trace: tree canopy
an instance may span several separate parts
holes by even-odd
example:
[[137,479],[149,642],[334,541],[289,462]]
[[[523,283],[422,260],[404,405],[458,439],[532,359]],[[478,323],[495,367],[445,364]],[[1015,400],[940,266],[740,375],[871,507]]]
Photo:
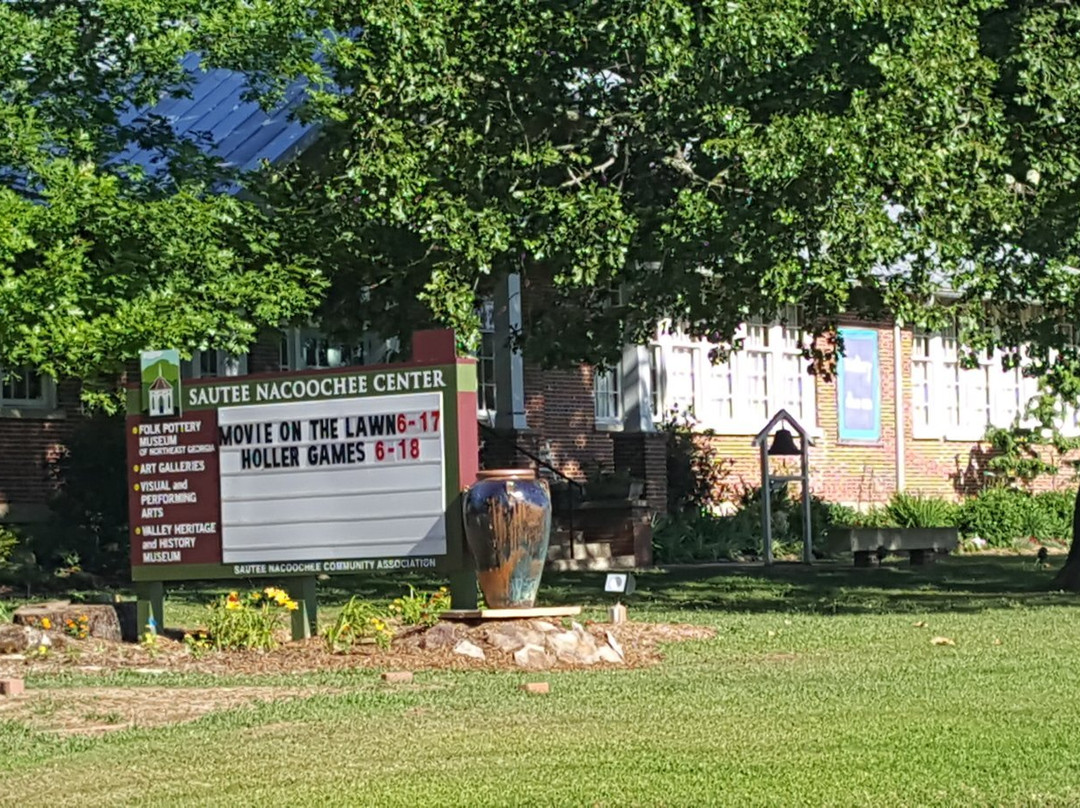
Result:
[[[0,362],[87,377],[153,345],[240,349],[261,326],[303,316],[316,306],[329,327],[394,334],[432,323],[474,332],[477,301],[503,273],[519,272],[534,295],[525,340],[531,355],[550,362],[603,361],[668,317],[722,344],[747,316],[800,304],[814,332],[827,334],[839,312],[892,313],[911,324],[957,317],[966,345],[1011,347],[1057,388],[1075,396],[1080,368],[1062,323],[1076,320],[1080,259],[1077,194],[1080,88],[1080,11],[1067,3],[1006,1],[614,0],[561,2],[434,0],[231,2],[212,0],[13,1],[0,7],[0,178],[5,229],[0,239]],[[254,88],[269,94],[301,74],[310,82],[306,115],[320,126],[321,140],[301,160],[245,178],[246,195],[226,194],[220,169],[155,119],[126,114],[184,86],[178,59],[190,51],[249,73]],[[116,158],[130,143],[150,144],[171,158],[166,173],[147,177]]]
[[1062,383],[1061,362],[1049,367],[1048,349],[1065,347],[1057,323],[1076,314],[1078,250],[1076,192],[1080,90],[1079,11],[1070,4],[990,0],[941,2],[776,0],[561,2],[431,0],[427,2],[326,3],[318,29],[352,34],[318,37],[325,82],[313,95],[310,111],[325,126],[317,158],[290,167],[261,190],[293,227],[282,227],[291,250],[308,255],[333,284],[323,314],[349,328],[365,323],[387,333],[430,319],[467,331],[475,325],[474,298],[502,273],[519,272],[533,288],[553,289],[534,310],[524,337],[534,357],[561,362],[610,358],[624,341],[643,338],[663,316],[678,319],[696,335],[729,341],[745,317],[801,304],[816,332],[828,332],[838,312],[893,313],[911,323],[944,318],[936,293],[945,290],[969,346],[1035,344],[1036,369]]
[[[296,73],[289,49],[307,6],[276,1],[272,15],[265,5],[195,0],[14,0],[0,4],[0,265],[0,363],[9,370],[29,365],[55,376],[74,376],[90,381],[113,373],[142,349],[169,346],[239,348],[248,344],[259,326],[272,324],[313,308],[324,285],[317,269],[302,257],[282,255],[265,210],[223,191],[235,177],[204,154],[193,138],[183,138],[149,109],[166,93],[183,94],[190,79],[180,63],[186,53],[200,52],[205,62],[251,67],[263,59]],[[141,149],[155,152],[161,170],[150,171],[127,158]]]

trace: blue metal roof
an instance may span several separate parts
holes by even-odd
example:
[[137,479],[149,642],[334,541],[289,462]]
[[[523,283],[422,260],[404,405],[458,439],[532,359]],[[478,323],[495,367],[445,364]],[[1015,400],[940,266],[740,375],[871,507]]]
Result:
[[[304,96],[306,84],[302,79],[290,85],[281,104],[267,113],[258,103],[244,98],[248,86],[242,73],[225,69],[202,70],[200,54],[190,53],[181,62],[191,79],[186,85],[187,95],[166,94],[154,107],[131,111],[124,117],[129,121],[148,114],[163,117],[177,134],[198,145],[201,150],[220,159],[226,167],[245,173],[257,169],[264,160],[274,163],[290,158],[310,141],[316,127],[296,119],[293,113]],[[139,165],[150,174],[158,174],[162,169],[160,153],[133,145],[118,157],[118,162]]]

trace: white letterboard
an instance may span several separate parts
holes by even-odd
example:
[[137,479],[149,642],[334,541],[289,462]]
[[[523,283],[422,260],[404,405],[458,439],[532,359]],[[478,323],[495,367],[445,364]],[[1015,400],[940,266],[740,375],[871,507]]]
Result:
[[445,555],[446,551],[444,454],[441,392],[427,392],[385,396],[267,404],[223,408],[218,411],[223,562],[228,564]]

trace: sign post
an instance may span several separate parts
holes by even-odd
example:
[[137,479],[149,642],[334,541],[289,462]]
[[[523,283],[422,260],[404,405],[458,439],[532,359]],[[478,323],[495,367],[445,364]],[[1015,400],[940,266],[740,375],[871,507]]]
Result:
[[316,576],[399,570],[434,570],[449,576],[455,606],[476,605],[475,574],[468,563],[461,518],[461,491],[474,482],[478,464],[475,361],[457,358],[452,331],[414,333],[412,361],[398,364],[187,381],[182,391],[158,356],[144,365],[141,390],[130,390],[127,417],[132,576],[139,592],[139,622],[163,626],[163,588],[166,581],[249,578],[295,578],[290,590],[301,609],[294,615],[293,636],[302,637],[316,631]]

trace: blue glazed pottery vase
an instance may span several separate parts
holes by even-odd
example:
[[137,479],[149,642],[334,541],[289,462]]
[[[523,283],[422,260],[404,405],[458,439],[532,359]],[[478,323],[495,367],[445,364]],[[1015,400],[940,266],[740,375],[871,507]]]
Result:
[[548,550],[551,525],[551,503],[548,482],[539,479],[532,469],[499,469],[479,471],[477,482],[468,489],[463,499],[465,537],[477,567],[479,584],[488,608],[528,608],[534,605]]

